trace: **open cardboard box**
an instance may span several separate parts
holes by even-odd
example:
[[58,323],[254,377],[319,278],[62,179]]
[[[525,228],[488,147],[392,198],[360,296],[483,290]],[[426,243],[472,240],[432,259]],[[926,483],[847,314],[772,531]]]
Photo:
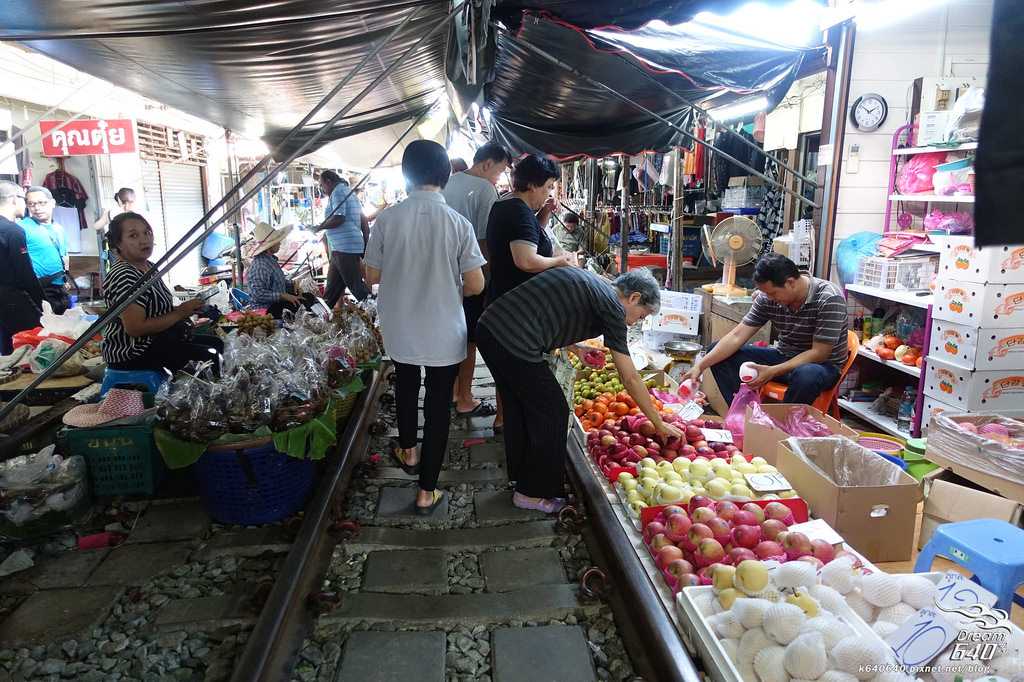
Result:
[[926,475],[923,480],[926,491],[918,549],[922,549],[931,538],[937,527],[945,523],[958,522],[981,518],[998,519],[1019,526],[1024,516],[1024,505],[991,492],[948,470],[938,469]]
[[[793,452],[786,439],[778,443],[778,458],[776,466],[808,504],[814,517],[823,519],[851,545],[871,561],[875,563],[910,560],[912,554],[916,521],[917,505],[921,498],[919,483],[903,471],[898,471],[897,484],[890,485],[841,486]],[[865,453],[881,459],[879,455],[865,449]]]
[[[765,459],[769,464],[776,465],[778,454],[778,443],[790,437],[788,433],[777,428],[766,427],[751,421],[752,406],[747,406],[743,442],[743,454],[750,456],[759,456]],[[809,413],[827,426],[833,434],[845,436],[853,440],[857,439],[859,433],[835,419],[810,406],[779,403],[761,404],[761,408],[770,416],[782,421],[790,410],[797,407],[805,407]]]

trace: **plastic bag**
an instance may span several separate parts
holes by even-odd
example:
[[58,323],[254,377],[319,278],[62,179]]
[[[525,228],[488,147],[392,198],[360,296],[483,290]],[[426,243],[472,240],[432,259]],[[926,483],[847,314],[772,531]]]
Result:
[[[59,357],[71,346],[64,341],[53,338],[46,338],[34,349],[29,357],[29,368],[34,373],[39,374],[54,364]],[[83,368],[81,354],[77,352],[56,370],[53,376],[58,377],[76,376],[82,373]]]
[[934,209],[924,217],[924,228],[930,232],[943,232],[947,234],[972,234],[974,230],[973,214],[966,212],[945,213],[938,209]]
[[946,152],[934,152],[914,155],[900,169],[896,182],[896,187],[900,194],[927,193],[933,191],[933,177],[938,165],[944,163],[946,156]]
[[841,241],[836,250],[836,263],[840,282],[844,284],[854,283],[862,260],[866,257],[876,255],[878,243],[882,240],[882,235],[875,232],[858,232]]
[[71,308],[60,315],[54,314],[52,307],[48,301],[42,301],[43,311],[40,322],[46,335],[57,335],[77,339],[90,328],[90,321],[85,319],[87,315],[82,307]]
[[744,383],[735,394],[724,421],[726,428],[732,433],[734,444],[738,447],[742,447],[742,443],[744,431],[746,410],[748,405],[760,404],[759,394]]
[[959,97],[954,106],[945,131],[944,139],[955,142],[978,139],[978,137],[985,97],[983,87],[972,87]]
[[786,441],[793,453],[810,465],[829,480],[841,487],[870,487],[895,485],[901,482],[905,475],[900,467],[872,451],[845,437],[839,436],[817,438],[790,438]]
[[759,403],[754,403],[751,408],[751,422],[763,426],[780,429],[791,436],[802,437],[827,437],[833,435],[832,431],[823,423],[810,413],[806,406],[798,406],[789,410],[783,420],[776,419],[764,411]]

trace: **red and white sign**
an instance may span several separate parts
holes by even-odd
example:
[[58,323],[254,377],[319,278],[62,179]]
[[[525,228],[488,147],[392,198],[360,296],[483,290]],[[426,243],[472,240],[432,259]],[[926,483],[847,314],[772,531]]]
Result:
[[71,121],[58,130],[64,121],[39,121],[42,136],[43,155],[50,157],[83,156],[110,154],[131,153],[136,151],[134,122],[130,119],[88,119]]

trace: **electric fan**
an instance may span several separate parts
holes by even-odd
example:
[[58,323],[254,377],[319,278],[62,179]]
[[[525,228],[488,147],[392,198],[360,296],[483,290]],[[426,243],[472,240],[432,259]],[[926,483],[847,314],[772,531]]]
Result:
[[720,283],[705,285],[704,289],[714,294],[729,297],[742,297],[747,295],[747,289],[735,286],[736,272],[737,268],[754,261],[762,249],[763,237],[760,229],[754,221],[744,217],[734,216],[724,220],[712,229],[705,226],[702,230],[704,252],[716,267],[720,261],[723,267],[723,277]]

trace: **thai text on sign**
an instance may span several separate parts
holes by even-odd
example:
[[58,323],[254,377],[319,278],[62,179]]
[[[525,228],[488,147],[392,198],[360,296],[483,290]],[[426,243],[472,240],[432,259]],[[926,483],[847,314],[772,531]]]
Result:
[[134,123],[131,119],[89,119],[71,121],[58,130],[64,121],[40,121],[40,128],[42,136],[43,155],[48,157],[85,156],[107,154],[132,153],[136,151]]

